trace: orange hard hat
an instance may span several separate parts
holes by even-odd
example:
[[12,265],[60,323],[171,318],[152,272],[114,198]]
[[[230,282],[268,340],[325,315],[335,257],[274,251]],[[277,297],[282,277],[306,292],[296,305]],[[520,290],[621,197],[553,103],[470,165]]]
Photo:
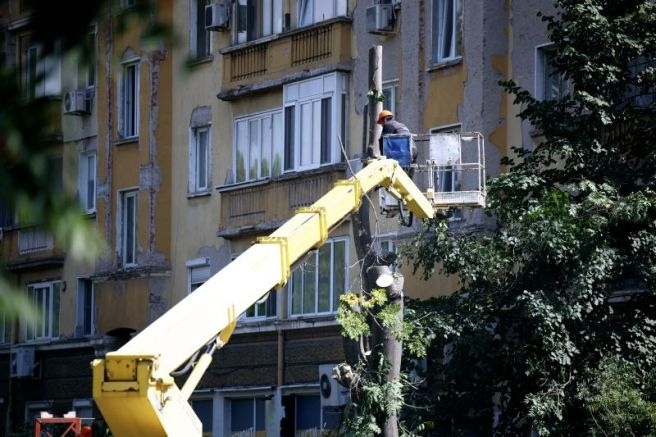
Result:
[[391,111],[387,110],[382,110],[379,114],[377,120],[377,124],[381,124],[385,118],[389,117],[393,117],[393,113]]

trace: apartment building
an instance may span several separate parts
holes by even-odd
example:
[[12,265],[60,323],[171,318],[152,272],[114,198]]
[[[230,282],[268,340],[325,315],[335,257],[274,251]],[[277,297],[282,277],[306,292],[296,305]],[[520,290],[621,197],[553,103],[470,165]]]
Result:
[[[52,106],[52,142],[50,163],[60,176],[55,182],[78,197],[86,218],[98,231],[107,243],[107,250],[92,264],[80,263],[54,244],[52,236],[28,223],[15,223],[11,210],[3,214],[0,256],[15,280],[39,310],[40,318],[36,327],[26,324],[24,319],[3,326],[2,337],[0,389],[1,428],[4,435],[34,426],[33,418],[45,411],[58,416],[73,411],[87,423],[98,417],[91,395],[91,360],[121,345],[135,332],[142,329],[166,310],[163,298],[171,287],[170,222],[171,180],[168,175],[171,167],[171,59],[166,47],[145,47],[139,38],[149,21],[130,19],[128,32],[116,32],[116,20],[127,20],[134,1],[109,2],[101,8],[100,19],[89,27],[88,36],[95,53],[95,62],[88,64],[72,54],[57,50],[48,57],[41,57],[41,47],[31,36],[36,32],[28,2],[9,0],[1,3],[0,27],[6,64],[15,66],[24,86],[27,99],[45,97]],[[171,2],[158,2],[156,19],[170,22]]]
[[[486,143],[486,175],[500,173],[499,160],[511,145],[532,140],[530,130],[515,119],[517,109],[496,82],[508,77],[546,97],[557,84],[550,82],[545,29],[534,13],[548,1],[466,3],[462,0],[235,0],[158,1],[156,18],[172,22],[177,44],[144,45],[140,37],[148,22],[133,21],[125,34],[111,26],[133,1],[113,1],[89,33],[98,48],[95,68],[83,68],[63,55],[53,88],[45,90],[58,108],[60,139],[53,151],[68,186],[78,191],[83,208],[108,243],[109,250],[91,266],[75,264],[41,232],[13,222],[4,222],[0,253],[21,286],[36,299],[46,301],[51,330],[32,335],[22,323],[4,330],[4,345],[0,350],[0,424],[13,431],[45,409],[59,415],[74,409],[79,416],[100,418],[91,398],[90,360],[118,347],[240,255],[260,236],[265,236],[361,166],[368,139],[369,48],[382,45],[383,104],[416,134],[480,131]],[[347,393],[328,377],[334,364],[357,357],[353,345],[342,338],[335,318],[340,294],[362,288],[353,224],[348,220],[332,231],[325,245],[309,254],[293,268],[290,280],[240,316],[230,342],[215,354],[213,363],[190,399],[207,435],[313,435],[338,426]],[[19,65],[29,65],[30,10],[21,11],[19,0],[1,2],[4,54]],[[422,224],[404,226],[372,209],[369,224],[377,250],[393,250],[417,233]],[[422,281],[403,265],[406,295],[423,298],[452,292],[457,285],[450,277]],[[465,227],[484,224],[480,210],[463,208],[451,225]],[[240,284],[224,284],[216,293],[240,293]]]

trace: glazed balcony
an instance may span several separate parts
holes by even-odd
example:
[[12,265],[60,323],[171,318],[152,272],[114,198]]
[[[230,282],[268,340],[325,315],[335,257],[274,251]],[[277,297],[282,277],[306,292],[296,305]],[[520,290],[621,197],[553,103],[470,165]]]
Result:
[[286,81],[297,80],[310,75],[313,70],[351,69],[351,41],[352,23],[350,18],[340,17],[328,21],[220,50],[223,56],[223,72],[222,89],[218,96],[225,100],[230,100],[246,93],[278,86]]
[[280,179],[262,181],[240,186],[227,186],[221,188],[219,236],[228,238],[242,234],[267,232],[275,229],[294,214],[295,210],[301,207],[309,206],[330,190],[336,181],[345,178],[345,170],[343,165],[337,165],[310,172],[305,172],[301,175],[283,175]]

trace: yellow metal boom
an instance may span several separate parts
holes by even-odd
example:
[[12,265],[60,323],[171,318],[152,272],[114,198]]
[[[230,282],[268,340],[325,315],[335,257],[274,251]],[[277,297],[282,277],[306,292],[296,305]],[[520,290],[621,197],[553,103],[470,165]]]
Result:
[[93,398],[115,437],[201,436],[201,424],[188,402],[188,398],[193,388],[178,389],[171,374],[221,332],[220,338],[226,342],[237,318],[275,286],[284,284],[290,275],[291,266],[309,251],[322,245],[326,240],[331,229],[360,207],[363,195],[378,187],[383,187],[403,201],[406,207],[421,220],[433,217],[433,207],[396,161],[383,158],[372,161],[350,179],[337,182],[333,188],[310,207],[299,209],[295,215],[269,236],[261,238],[246,251],[119,349],[93,361]]

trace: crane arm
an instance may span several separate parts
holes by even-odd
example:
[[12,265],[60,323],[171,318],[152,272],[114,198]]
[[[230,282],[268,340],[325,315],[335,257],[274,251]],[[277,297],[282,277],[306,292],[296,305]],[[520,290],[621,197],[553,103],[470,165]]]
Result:
[[220,333],[231,329],[237,317],[276,286],[284,284],[290,275],[292,265],[313,248],[318,248],[325,242],[331,229],[360,207],[364,195],[380,185],[403,201],[408,209],[421,219],[433,217],[433,207],[395,160],[382,158],[373,161],[348,180],[338,181],[330,191],[309,207],[299,209],[292,218],[267,237],[261,238],[246,251],[147,327],[117,351],[106,354],[105,358],[93,360],[93,397],[115,437],[144,436],[201,436],[201,424],[187,401],[187,397],[176,385],[171,374],[200,349]]

